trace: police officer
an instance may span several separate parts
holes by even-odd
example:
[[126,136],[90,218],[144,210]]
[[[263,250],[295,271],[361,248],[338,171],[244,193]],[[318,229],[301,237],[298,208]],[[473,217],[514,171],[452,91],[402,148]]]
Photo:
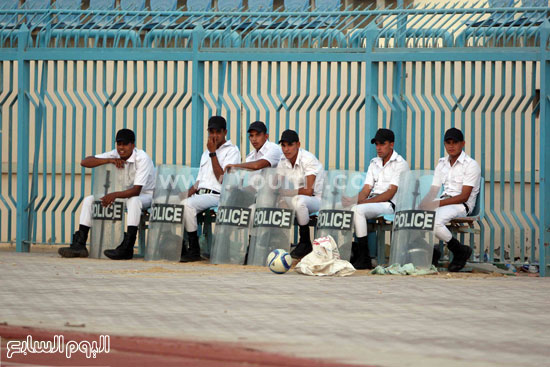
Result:
[[382,215],[394,213],[395,205],[392,200],[398,189],[400,175],[409,170],[409,166],[403,157],[393,150],[395,137],[393,131],[386,129],[379,129],[371,140],[371,144],[375,144],[377,153],[377,157],[373,158],[370,162],[364,184],[363,188],[358,196],[357,205],[352,209],[354,212],[354,224],[357,243],[354,253],[354,257],[353,266],[357,269],[372,269],[371,259],[368,247],[367,234],[367,219],[375,218]]
[[[421,204],[426,208],[426,203],[436,196],[442,185],[444,190],[439,199],[439,206],[436,210],[434,228],[436,237],[446,243],[448,248],[453,254],[453,259],[447,268],[451,272],[458,272],[464,267],[472,252],[471,248],[462,244],[453,237],[446,225],[453,218],[467,216],[475,206],[476,198],[479,192],[480,186],[481,171],[478,163],[464,152],[465,141],[462,131],[456,128],[450,128],[444,134],[444,145],[448,156],[440,158],[434,174],[434,178],[430,192]],[[435,246],[432,263],[437,266],[441,254]]]
[[[142,208],[147,208],[151,205],[155,182],[155,169],[151,158],[142,150],[135,148],[135,135],[133,131],[128,129],[120,129],[116,135],[116,149],[109,152],[87,157],[81,163],[82,167],[91,168],[106,164],[113,164],[119,169],[124,169],[124,179],[126,187],[131,186],[128,190],[117,192],[111,192],[101,198],[101,204],[106,207],[114,203],[115,199],[126,199],[126,205],[128,214],[127,223],[127,231],[121,244],[115,250],[105,250],[103,254],[114,260],[123,260],[132,259]],[[60,248],[57,252],[63,257],[88,257],[88,252],[86,248],[86,243],[89,231],[92,225],[92,207],[94,200],[94,195],[85,198],[82,204],[79,229],[74,234],[70,247]]]
[[280,146],[268,140],[269,136],[266,126],[262,121],[255,121],[248,127],[249,140],[254,149],[246,156],[245,163],[229,164],[224,168],[226,172],[232,168],[243,168],[253,170],[257,170],[268,167],[276,167],[283,156]]
[[278,170],[283,174],[298,187],[298,195],[293,197],[290,204],[294,208],[299,228],[299,240],[298,244],[291,253],[292,258],[301,258],[308,254],[312,249],[309,226],[309,214],[319,211],[321,202],[324,169],[323,166],[313,154],[301,148],[298,134],[292,130],[284,130],[279,141],[284,156],[279,163]]
[[189,245],[183,242],[181,258],[180,262],[186,262],[201,261],[200,249],[197,231],[198,227],[196,214],[218,205],[220,197],[221,185],[224,169],[229,164],[236,164],[240,162],[241,156],[238,147],[232,144],[230,140],[226,140],[227,131],[225,118],[218,116],[212,116],[208,122],[208,135],[207,148],[202,155],[197,180],[187,193],[187,199],[184,200],[184,228],[188,236]]

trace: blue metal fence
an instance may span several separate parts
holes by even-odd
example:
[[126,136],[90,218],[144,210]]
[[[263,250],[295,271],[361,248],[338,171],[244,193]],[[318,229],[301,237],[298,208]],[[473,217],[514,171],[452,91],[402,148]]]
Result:
[[249,12],[189,11],[185,8],[170,11],[78,10],[49,9],[0,10],[0,151],[2,164],[0,190],[0,242],[16,242],[18,251],[27,251],[31,243],[67,243],[75,227],[79,205],[91,186],[91,175],[78,165],[82,157],[112,148],[115,130],[128,126],[137,132],[137,145],[147,151],[156,163],[197,165],[204,146],[204,122],[210,114],[224,114],[229,120],[229,136],[241,149],[243,156],[251,149],[246,137],[246,125],[259,118],[267,122],[272,141],[286,128],[297,128],[305,148],[317,154],[327,168],[364,170],[375,153],[369,141],[378,127],[391,127],[396,133],[396,148],[415,169],[433,169],[439,157],[445,154],[441,134],[452,125],[462,128],[467,138],[466,151],[480,162],[486,185],[486,213],[475,255],[493,262],[540,262],[542,275],[548,275],[550,216],[547,177],[550,134],[546,124],[549,105],[549,8],[523,1],[510,8],[494,8],[483,1],[475,4],[449,3],[441,8],[420,5],[406,9],[347,9],[339,11],[281,11]]

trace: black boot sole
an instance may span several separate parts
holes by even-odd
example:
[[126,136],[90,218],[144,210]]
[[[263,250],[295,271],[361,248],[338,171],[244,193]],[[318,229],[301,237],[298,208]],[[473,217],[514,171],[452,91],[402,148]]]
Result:
[[66,258],[86,258],[90,255],[86,249],[80,250],[76,250],[68,248],[58,248],[58,253],[61,257]]
[[195,262],[202,261],[203,260],[201,256],[192,256],[186,255],[188,256],[182,257],[180,258],[180,262],[185,263],[191,262]]
[[133,257],[133,253],[128,255],[126,254],[119,254],[115,252],[111,252],[116,250],[105,250],[104,253],[105,256],[112,260],[131,260]]

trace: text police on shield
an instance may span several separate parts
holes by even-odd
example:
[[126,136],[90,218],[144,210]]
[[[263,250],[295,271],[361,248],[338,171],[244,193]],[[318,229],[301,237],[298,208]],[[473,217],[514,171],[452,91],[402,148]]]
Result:
[[121,221],[122,219],[124,203],[116,201],[111,205],[103,208],[101,201],[93,201],[92,214],[93,219],[102,220],[110,220]]
[[351,230],[353,221],[353,211],[337,210],[320,210],[318,217],[318,221],[317,228],[322,229]]
[[435,212],[433,211],[411,210],[406,210],[402,211],[396,212],[394,220],[393,230],[395,231],[404,229],[423,230],[433,230],[434,226]]
[[250,220],[251,209],[247,208],[220,206],[218,209],[216,224],[233,225],[233,226],[248,227]]
[[184,205],[168,204],[153,204],[151,213],[150,222],[178,223],[176,224],[182,223],[183,217]]

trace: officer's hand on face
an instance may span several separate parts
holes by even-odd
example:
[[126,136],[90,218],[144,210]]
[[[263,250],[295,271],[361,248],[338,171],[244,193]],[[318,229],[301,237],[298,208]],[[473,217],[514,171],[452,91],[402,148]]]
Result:
[[207,147],[208,151],[212,153],[216,152],[216,142],[215,137],[211,136],[208,139],[207,143]]
[[119,158],[113,158],[112,160],[111,158],[111,163],[117,167],[118,168],[124,168],[124,166],[126,162],[123,160]]
[[109,193],[100,199],[101,201],[102,206],[105,207],[110,206],[117,198],[116,194],[114,193]]

